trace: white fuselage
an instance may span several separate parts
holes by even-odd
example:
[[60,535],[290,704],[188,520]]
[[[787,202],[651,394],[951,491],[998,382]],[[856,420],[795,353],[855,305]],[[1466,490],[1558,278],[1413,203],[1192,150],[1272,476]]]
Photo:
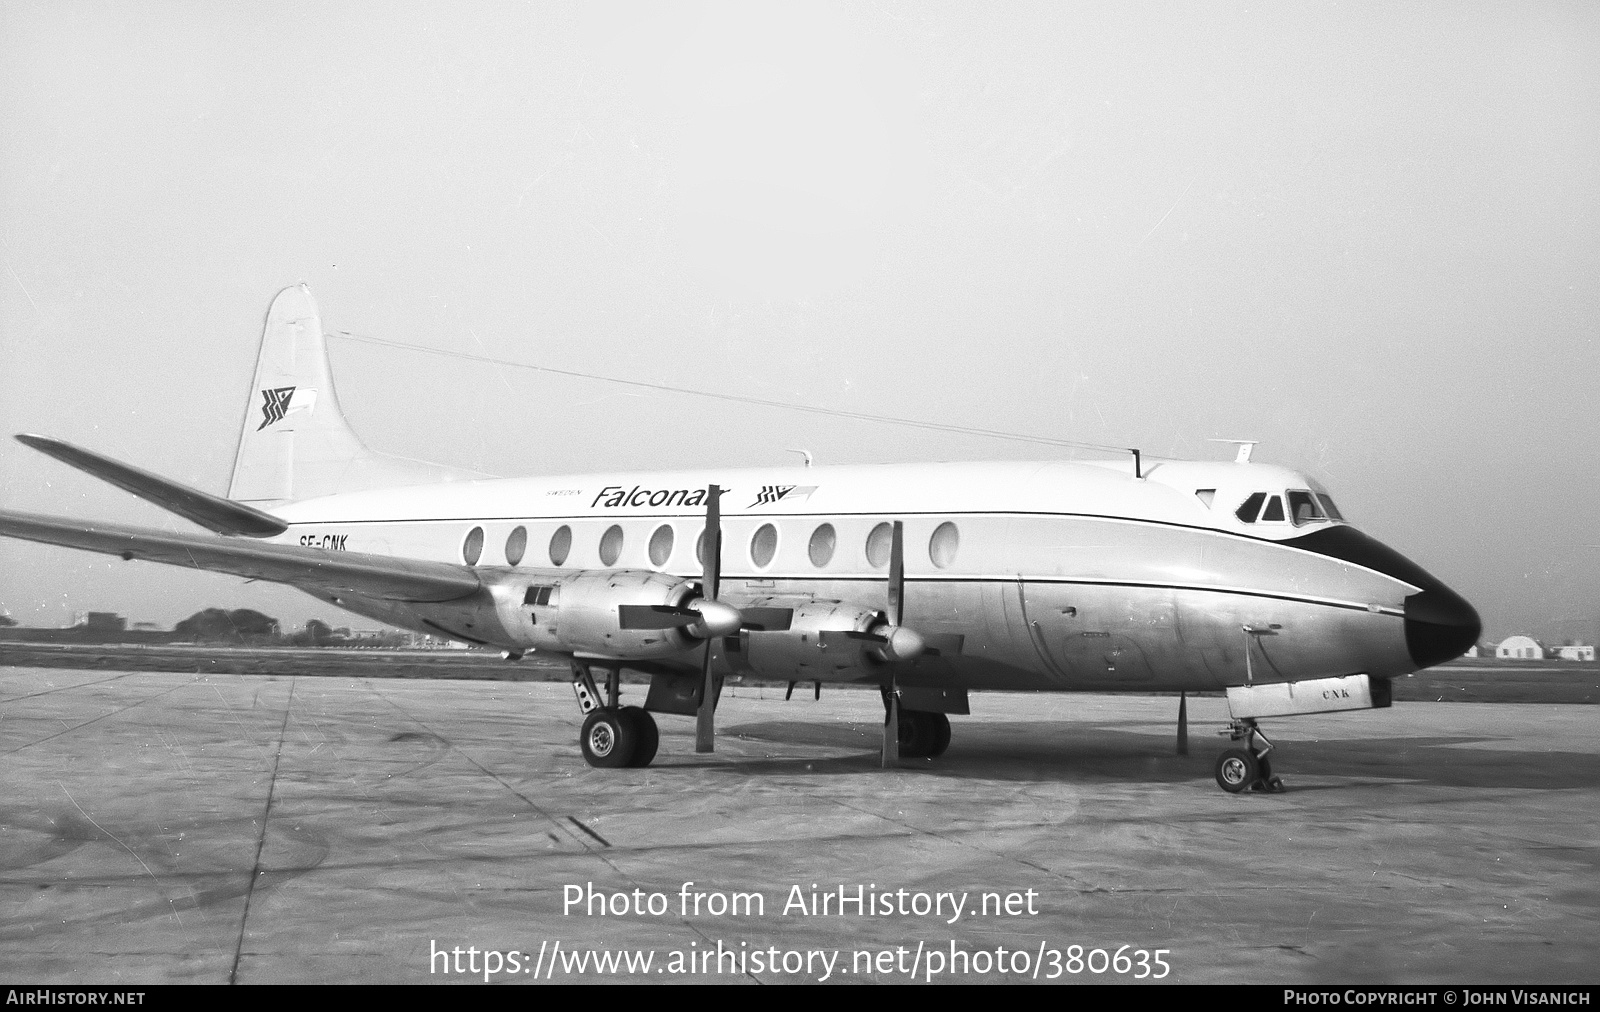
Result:
[[[1244,683],[1248,664],[1256,681],[1286,681],[1358,673],[1388,678],[1419,667],[1407,650],[1406,599],[1423,588],[1407,579],[1295,544],[1309,533],[1344,526],[1332,520],[1240,520],[1235,511],[1253,494],[1321,489],[1294,471],[1262,464],[1147,462],[1136,478],[1131,461],[925,464],[760,469],[486,480],[343,494],[283,506],[274,512],[290,524],[281,543],[474,565],[492,586],[480,601],[424,607],[320,595],[356,612],[512,649],[569,650],[524,587],[603,573],[656,574],[660,585],[697,578],[706,487],[722,486],[722,596],[735,604],[834,602],[860,609],[884,608],[888,542],[873,530],[896,519],[904,523],[907,626],[925,634],[957,638],[959,649],[921,660],[901,680],[991,688],[1076,689],[1213,689]],[[724,660],[729,669],[772,678],[870,678],[861,665],[826,668],[759,645],[779,633],[754,632]],[[657,643],[664,660],[698,664],[692,644]]]

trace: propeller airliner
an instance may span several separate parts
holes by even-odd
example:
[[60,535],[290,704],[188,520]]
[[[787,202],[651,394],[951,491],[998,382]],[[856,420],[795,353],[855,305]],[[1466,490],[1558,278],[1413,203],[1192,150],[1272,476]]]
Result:
[[[969,714],[969,693],[985,691],[1226,692],[1233,742],[1216,760],[1216,781],[1226,791],[1281,789],[1258,718],[1389,706],[1392,679],[1456,657],[1477,641],[1481,622],[1471,605],[1434,576],[1345,521],[1325,486],[1299,471],[1251,461],[1247,442],[1232,461],[1113,460],[811,466],[501,478],[375,453],[359,441],[339,410],[318,309],[304,284],[281,291],[269,310],[228,493],[219,497],[48,436],[17,435],[26,444],[208,529],[190,534],[0,510],[0,535],[286,584],[361,616],[522,656],[532,650],[570,662],[586,761],[597,767],[648,766],[658,750],[657,713],[696,717],[698,751],[714,749],[714,709],[725,679],[740,676],[798,684],[849,683],[878,687],[885,703],[882,762],[941,755],[951,740],[950,715]],[[621,702],[623,668],[650,677],[642,705]]]

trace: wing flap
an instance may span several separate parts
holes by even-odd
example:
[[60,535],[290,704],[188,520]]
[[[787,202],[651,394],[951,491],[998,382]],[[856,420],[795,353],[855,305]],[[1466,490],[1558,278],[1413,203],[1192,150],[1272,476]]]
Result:
[[477,574],[468,567],[451,563],[405,559],[355,552],[329,552],[318,549],[197,534],[175,533],[111,523],[93,522],[0,510],[0,533],[20,539],[143,560],[340,593],[348,593],[386,600],[433,603],[456,600],[473,594],[482,586]]

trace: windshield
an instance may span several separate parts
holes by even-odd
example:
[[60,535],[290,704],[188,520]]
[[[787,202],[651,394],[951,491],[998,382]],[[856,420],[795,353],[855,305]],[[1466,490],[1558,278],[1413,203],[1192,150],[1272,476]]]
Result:
[[1287,494],[1292,522],[1297,526],[1320,522],[1325,522],[1329,519],[1322,506],[1311,492],[1306,490],[1289,490]]

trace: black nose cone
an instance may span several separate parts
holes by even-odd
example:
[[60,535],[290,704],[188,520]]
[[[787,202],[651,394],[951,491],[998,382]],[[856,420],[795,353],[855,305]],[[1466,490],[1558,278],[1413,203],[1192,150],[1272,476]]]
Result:
[[1456,658],[1476,643],[1481,632],[1481,622],[1477,613],[1467,601],[1442,584],[1435,585],[1406,598],[1404,626],[1408,652],[1420,669]]
[[1467,601],[1418,565],[1386,545],[1346,525],[1342,524],[1321,529],[1283,543],[1299,548],[1357,564],[1403,581],[1420,590],[1404,599],[1404,629],[1407,649],[1419,669],[1458,657],[1475,644],[1481,632],[1481,622],[1477,613]]
[[1419,669],[1441,664],[1459,657],[1477,642],[1484,626],[1474,609],[1461,595],[1441,583],[1405,599],[1405,645]]

